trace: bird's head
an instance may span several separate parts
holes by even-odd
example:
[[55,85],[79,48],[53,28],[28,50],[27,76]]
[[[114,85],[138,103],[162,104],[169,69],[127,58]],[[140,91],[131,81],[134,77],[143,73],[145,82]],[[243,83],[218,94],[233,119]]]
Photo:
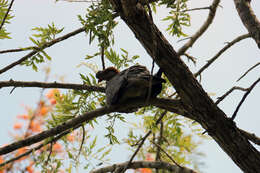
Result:
[[110,67],[106,68],[106,69],[102,71],[98,71],[96,74],[96,78],[98,79],[98,82],[104,81],[102,80],[108,81],[113,78],[113,77],[119,73],[119,72],[116,68],[112,67]]

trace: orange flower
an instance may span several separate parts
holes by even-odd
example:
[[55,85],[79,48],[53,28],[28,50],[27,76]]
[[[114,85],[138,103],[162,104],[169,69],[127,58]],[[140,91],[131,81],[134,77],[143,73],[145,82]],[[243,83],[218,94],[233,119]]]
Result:
[[69,142],[73,142],[75,139],[75,138],[74,134],[69,134],[68,136],[67,134],[67,139]]
[[40,108],[39,115],[44,116],[45,115],[49,112],[49,108],[45,106],[44,106]]
[[57,89],[51,89],[53,90],[49,90],[49,91],[46,95],[47,98],[49,99],[53,98],[61,92]]
[[149,161],[153,161],[154,159],[152,154],[148,153],[146,156],[146,159],[145,160]]
[[0,157],[0,163],[3,163],[4,161],[3,157],[1,155]]
[[51,105],[55,105],[57,101],[55,101],[57,100],[53,98],[49,100],[51,104]]
[[30,165],[26,167],[27,172],[29,173],[33,173],[34,172],[34,168],[33,170],[32,165]]
[[139,169],[141,173],[152,173],[152,170],[148,168],[141,168]]
[[37,121],[32,121],[30,126],[30,130],[33,132],[40,132],[42,130],[41,127],[40,123],[36,122]]
[[15,123],[13,127],[15,130],[18,130],[22,128],[22,123]]
[[17,118],[19,119],[28,120],[29,119],[29,115],[27,114],[21,114],[23,115],[18,115]]
[[61,152],[62,150],[62,145],[58,143],[56,143],[51,147],[53,147],[53,151],[57,152]]

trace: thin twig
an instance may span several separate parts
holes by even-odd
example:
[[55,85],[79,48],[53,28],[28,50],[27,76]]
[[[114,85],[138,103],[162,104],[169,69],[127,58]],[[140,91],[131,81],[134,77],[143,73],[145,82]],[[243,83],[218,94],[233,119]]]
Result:
[[242,40],[250,37],[250,35],[249,34],[245,34],[243,35],[242,35],[236,38],[232,41],[230,42],[225,46],[213,57],[209,60],[208,61],[199,71],[194,74],[195,78],[196,77],[199,75],[207,68],[216,60],[218,59],[218,56],[219,58],[221,54],[225,52],[225,51],[236,43]]
[[32,50],[33,49],[37,49],[37,47],[31,47],[33,46],[29,47],[23,48],[12,49],[4,50],[0,51],[0,54],[9,53],[18,52]]
[[218,104],[226,98],[224,97],[226,97],[235,90],[248,91],[249,89],[248,88],[244,88],[236,86],[233,87],[220,97],[217,98],[219,99],[215,102],[216,106]]
[[[138,146],[134,153],[133,154],[128,162],[128,164],[124,167],[125,168],[121,171],[121,169],[117,171],[120,171],[123,173],[126,171],[133,160],[143,145],[148,136],[152,133],[152,130],[149,130],[145,136],[144,136],[140,142],[138,142]],[[165,115],[166,115],[167,111],[164,111],[161,115],[156,122],[156,125],[161,122],[161,121]]]
[[156,143],[153,144],[155,145],[159,148],[160,148],[161,151],[165,153],[168,158],[175,164],[179,167],[182,168],[184,168],[176,162],[163,148],[159,145]]
[[86,27],[81,27],[83,28],[80,28],[63,36],[62,36],[51,41],[43,44],[42,46],[37,48],[38,49],[35,49],[23,57],[19,59],[19,60],[12,63],[2,69],[0,69],[0,74],[1,74],[9,70],[15,66],[20,64],[24,61],[31,57],[40,51],[53,45],[64,40],[76,35],[80,33],[85,31]]
[[[152,63],[151,73],[149,81],[148,96],[147,94],[146,102],[148,102],[149,98],[150,100],[152,88],[153,73],[155,60],[157,52],[157,45],[156,36],[155,32],[152,32],[153,48],[152,56],[153,60]],[[147,5],[148,9],[148,11],[150,19],[151,27],[151,31],[155,31],[152,28],[154,24],[153,20],[152,11],[150,6],[148,0],[146,0]]]
[[192,61],[195,66],[196,64],[196,58],[186,53],[184,54],[187,58],[187,59]]
[[51,142],[50,146],[49,150],[50,149],[47,159],[44,164],[46,165],[44,166],[47,166],[49,161],[50,161],[50,158],[53,150],[53,146],[54,142]]
[[234,120],[236,116],[238,111],[239,111],[239,109],[245,100],[246,98],[252,90],[256,85],[259,81],[260,83],[260,78],[258,78],[248,89],[248,90],[244,95],[238,105],[231,118],[231,120]]
[[105,69],[105,65],[104,54],[104,48],[105,47],[101,46],[101,59],[103,70]]
[[81,144],[79,150],[77,159],[78,158],[79,159],[80,154],[82,150],[85,139],[85,129],[84,125],[80,126],[82,127],[82,137]]
[[180,56],[184,54],[196,41],[208,28],[212,22],[215,16],[216,10],[220,2],[220,0],[214,0],[211,6],[210,7],[210,11],[208,15],[208,17],[205,22],[201,27],[191,38],[191,39],[178,50],[178,55]]
[[96,86],[92,86],[81,84],[63,83],[54,82],[52,83],[39,82],[33,81],[26,82],[24,81],[15,81],[11,79],[12,80],[6,81],[0,81],[0,88],[7,87],[31,87],[48,88],[54,88],[67,89],[84,90],[92,91],[103,92],[105,91],[105,88]]
[[1,30],[9,13],[13,4],[14,0],[12,0],[5,15],[2,21],[0,26],[0,30]]
[[[163,137],[164,124],[161,120],[160,125],[160,131],[157,143],[158,145],[162,145]],[[156,147],[156,152],[155,161],[160,161],[161,159],[160,148],[158,147]],[[156,169],[156,173],[159,173],[159,169]],[[152,142],[155,143],[155,141]]]
[[252,70],[259,65],[260,65],[260,62],[259,62],[253,66],[246,71],[236,82],[238,82],[240,80],[245,76]]
[[202,10],[210,10],[211,9],[210,5],[209,7],[204,7],[194,8],[181,11],[183,12],[195,11]]

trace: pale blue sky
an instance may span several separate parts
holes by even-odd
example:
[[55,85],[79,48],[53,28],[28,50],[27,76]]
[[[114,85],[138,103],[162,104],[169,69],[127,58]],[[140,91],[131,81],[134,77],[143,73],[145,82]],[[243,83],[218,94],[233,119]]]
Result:
[[[87,3],[68,3],[64,2],[54,3],[54,0],[18,0],[14,2],[13,10],[15,17],[7,27],[8,31],[11,33],[12,40],[5,40],[0,42],[0,50],[30,46],[31,44],[28,38],[32,33],[30,28],[38,26],[45,26],[53,22],[59,26],[65,27],[64,34],[81,27],[77,19],[77,14],[84,14]],[[259,68],[250,73],[245,79],[238,83],[235,82],[238,77],[250,67],[258,62],[260,58],[260,52],[253,40],[249,39],[242,41],[223,54],[213,65],[202,74],[202,84],[205,90],[210,93],[216,93],[213,99],[220,96],[234,85],[238,86],[247,87],[255,80],[259,77]],[[202,36],[188,52],[199,60],[196,68],[192,64],[188,64],[195,73],[206,61],[212,57],[228,42],[240,35],[247,33],[238,16],[234,6],[233,1],[223,1],[220,5],[224,8],[219,8],[217,14],[215,22],[211,25],[208,32]],[[64,75],[66,82],[70,82],[79,83],[79,73],[86,73],[86,68],[82,67],[76,68],[79,63],[84,60],[85,55],[95,51],[97,47],[88,45],[88,39],[83,33],[47,49],[47,51],[53,58],[51,65],[52,70],[51,77],[51,81],[56,80],[56,75]],[[30,105],[35,104],[39,97],[39,89],[34,88],[26,89],[18,88],[10,95],[11,88],[4,88],[0,90],[0,100],[1,110],[0,121],[1,125],[0,138],[0,145],[7,143],[11,140],[8,133],[12,128],[16,115],[24,112],[22,105]],[[206,165],[202,170],[205,172],[215,173],[222,172],[242,172],[237,167],[213,140],[208,140],[200,147],[200,151],[204,152],[206,156],[203,160]],[[241,108],[235,121],[240,128],[254,133],[259,136],[260,132],[259,122],[260,118],[258,109],[260,88],[259,84],[251,93]],[[134,36],[122,21],[116,29],[115,35],[117,43],[115,47],[127,49],[131,55],[139,54],[142,58],[139,62],[150,67],[152,62],[144,50]],[[43,73],[36,73],[25,67],[18,66],[0,76],[0,80],[10,80],[8,79],[29,81],[33,80],[42,81],[44,77]],[[227,115],[231,115],[241,98],[243,93],[237,90],[219,105]],[[191,35],[205,20],[207,12],[192,12],[192,27],[186,30]],[[1,56],[0,68],[22,57],[23,53],[17,53],[13,54],[6,54]],[[174,48],[178,49],[185,41],[177,43],[177,39],[169,36],[164,32],[167,39],[172,43]],[[260,19],[260,2],[253,1],[252,4],[257,15]],[[199,2],[197,1],[192,3],[192,7],[202,7],[210,3]],[[161,30],[166,29],[166,23],[159,22],[157,17],[156,22]],[[158,10],[158,16],[164,16],[166,12],[163,10]]]

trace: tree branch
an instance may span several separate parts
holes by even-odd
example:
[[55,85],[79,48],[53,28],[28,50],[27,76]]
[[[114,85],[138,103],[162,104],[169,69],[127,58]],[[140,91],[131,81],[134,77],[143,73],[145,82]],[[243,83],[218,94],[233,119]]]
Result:
[[[132,162],[129,166],[129,169],[147,168],[151,168],[167,170],[171,172],[178,173],[196,173],[194,170],[184,167],[181,168],[176,165],[173,165],[166,162],[157,161],[153,162],[149,161],[134,161],[136,162]],[[105,167],[91,171],[90,173],[99,173],[114,172],[117,168],[121,168],[121,169],[127,165],[129,163],[127,162],[123,162],[125,163],[117,164],[113,164],[115,165]]]
[[248,91],[248,88],[244,88],[236,86],[233,87],[220,97],[218,97],[218,99],[215,103],[216,105],[220,103],[222,101],[231,93],[235,90]]
[[242,22],[247,29],[250,34],[254,39],[257,45],[260,50],[260,22],[257,18],[251,7],[250,2],[250,0],[234,0],[235,5],[238,13]]
[[208,61],[199,71],[194,74],[195,77],[199,76],[202,72],[210,66],[213,62],[219,58],[221,54],[225,52],[225,51],[236,43],[242,40],[250,37],[250,35],[249,34],[245,34],[243,35],[242,35],[236,38],[232,41],[230,42],[225,46],[213,57],[209,60]]
[[50,143],[55,142],[61,138],[62,137],[66,135],[72,131],[70,130],[69,130],[62,132],[62,133],[55,137],[50,140],[49,140],[46,142],[44,142],[40,144],[36,147],[33,148],[22,154],[18,155],[18,156],[4,162],[0,164],[0,168],[8,164],[20,159],[21,158],[30,154],[33,152],[34,152],[40,149],[44,146]]
[[10,64],[2,69],[0,69],[0,74],[1,74],[9,70],[17,65],[18,65],[27,59],[31,57],[40,51],[51,46],[55,44],[71,37],[85,31],[86,27],[81,27],[83,28],[80,28],[63,36],[62,36],[51,41],[43,44],[42,46],[37,48],[38,49],[35,49],[23,57],[19,59],[20,60],[14,62],[11,64]]
[[257,79],[259,80],[257,80],[249,87],[247,91],[242,98],[233,114],[231,118],[233,120],[234,120],[236,116],[238,111],[239,111],[239,109],[245,100],[246,98],[256,85],[259,81],[260,83],[260,78]]
[[237,82],[247,75],[249,72],[259,65],[260,65],[260,62],[259,62],[253,66],[246,71],[236,82]]
[[104,87],[92,86],[81,84],[63,83],[59,83],[55,82],[51,83],[40,82],[32,81],[28,82],[22,81],[16,81],[11,80],[7,81],[0,81],[0,88],[7,87],[31,87],[48,88],[58,88],[69,89],[82,90],[95,91],[100,92],[104,92],[105,90],[105,88]]
[[220,0],[214,0],[211,6],[210,5],[210,10],[207,20],[205,22],[197,32],[192,36],[191,37],[189,41],[180,48],[177,54],[179,55],[179,56],[184,54],[195,42],[208,28],[212,22],[215,16],[216,10],[220,2]]
[[150,105],[154,105],[154,106],[158,105],[158,107],[164,108],[168,107],[170,111],[176,110],[173,112],[179,113],[183,112],[182,107],[180,101],[176,100],[164,99],[152,99],[146,104],[143,99],[135,99],[127,102],[123,104],[117,105],[110,107],[105,107],[99,108],[95,110],[76,117],[68,121],[48,130],[42,132],[33,136],[31,136],[27,138],[10,144],[6,146],[0,148],[0,155],[6,154],[23,147],[28,146],[41,141],[49,137],[57,135],[67,130],[71,129],[75,129],[81,126],[83,122],[87,122],[93,119],[104,115],[113,112],[121,112],[125,110],[129,110],[129,108],[136,107],[141,107]]
[[158,144],[153,142],[154,146],[155,145],[159,148],[160,148],[161,151],[166,154],[167,157],[176,165],[182,169],[183,167],[176,162],[163,148],[159,145]]
[[26,51],[34,49],[37,49],[37,47],[34,47],[30,46],[32,47],[20,48],[14,49],[2,50],[1,49],[0,54],[9,53],[17,52]]

